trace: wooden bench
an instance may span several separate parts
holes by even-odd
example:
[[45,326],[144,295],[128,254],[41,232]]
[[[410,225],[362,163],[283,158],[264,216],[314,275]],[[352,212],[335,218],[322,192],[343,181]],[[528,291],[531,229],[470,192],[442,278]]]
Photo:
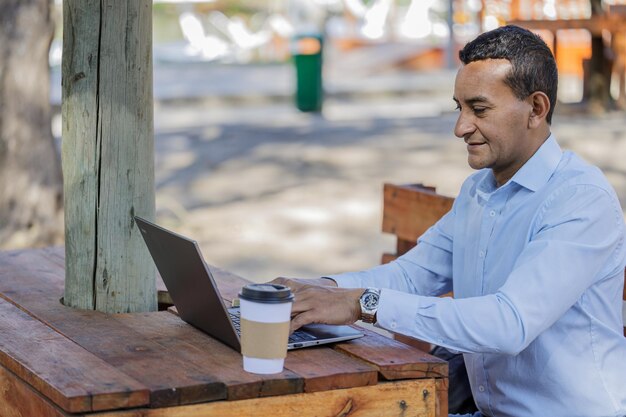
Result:
[[398,185],[384,184],[384,197],[382,231],[397,236],[396,252],[392,254],[386,252],[382,257],[382,263],[387,263],[402,255],[415,246],[417,242],[417,238],[421,235],[451,209],[454,199],[437,194],[434,187],[428,187],[421,184]]
[[[396,236],[396,253],[384,253],[381,260],[383,264],[394,260],[416,246],[418,238],[430,227],[451,209],[454,199],[436,193],[436,188],[419,184],[396,185],[387,183],[384,186],[383,195],[384,193],[382,231]],[[394,333],[395,339],[424,351],[430,351],[431,344],[402,334]]]
[[[400,185],[384,184],[383,218],[382,231],[388,233],[393,234],[397,236],[396,253],[385,253],[382,257],[382,263],[390,262],[405,253],[416,245],[418,239],[428,228],[434,224],[451,209],[454,199],[436,193],[436,188],[418,184]],[[415,346],[427,352],[429,345],[424,342],[401,335],[396,334],[395,338],[403,342]],[[623,295],[623,299],[626,304],[626,269],[624,270],[625,283]],[[626,337],[626,325],[623,332]]]

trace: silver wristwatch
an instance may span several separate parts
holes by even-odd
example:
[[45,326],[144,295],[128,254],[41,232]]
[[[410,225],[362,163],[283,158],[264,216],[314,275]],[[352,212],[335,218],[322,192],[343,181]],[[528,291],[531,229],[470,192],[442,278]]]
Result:
[[376,314],[378,309],[381,290],[376,288],[367,288],[361,296],[359,300],[361,310],[361,314],[360,318],[363,322],[368,323],[376,323]]

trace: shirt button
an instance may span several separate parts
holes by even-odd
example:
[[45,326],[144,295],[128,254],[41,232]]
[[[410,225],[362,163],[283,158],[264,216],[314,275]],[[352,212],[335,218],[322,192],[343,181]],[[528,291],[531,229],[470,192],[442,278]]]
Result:
[[491,210],[489,214],[492,218],[493,217],[496,215],[496,212],[493,210]]
[[397,323],[394,321],[395,322],[391,322],[390,327],[395,329],[397,327]]
[[482,258],[485,256],[485,252],[484,251],[480,251],[479,253],[479,257]]
[[484,392],[485,391],[485,387],[482,385],[481,384],[478,388],[480,392]]

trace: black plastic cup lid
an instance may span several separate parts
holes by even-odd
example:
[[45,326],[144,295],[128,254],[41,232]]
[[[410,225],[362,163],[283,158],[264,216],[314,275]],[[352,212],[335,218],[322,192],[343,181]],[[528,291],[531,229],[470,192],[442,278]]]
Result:
[[243,287],[238,297],[248,301],[264,303],[278,303],[291,302],[293,299],[293,295],[289,287],[277,284],[249,284]]

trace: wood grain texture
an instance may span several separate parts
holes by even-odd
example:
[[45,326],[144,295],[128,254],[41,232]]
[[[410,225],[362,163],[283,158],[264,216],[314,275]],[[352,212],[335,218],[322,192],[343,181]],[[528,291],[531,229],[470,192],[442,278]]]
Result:
[[450,210],[455,199],[436,194],[432,188],[424,187],[418,184],[410,185],[402,185],[384,184],[384,202],[382,231],[394,234],[400,239],[414,242],[431,226]]
[[436,405],[437,409],[436,415],[446,417],[444,416],[448,416],[449,410],[448,396],[449,390],[449,378],[439,378],[435,380],[437,397],[437,401]]
[[154,159],[152,93],[152,1],[146,0],[129,2],[84,0],[69,0],[64,3],[63,94],[63,155],[66,232],[66,273],[65,301],[69,306],[111,312],[156,311],[157,303],[153,264],[133,220],[134,213],[150,219],[154,217]]
[[304,381],[304,392],[314,392],[378,384],[378,371],[372,366],[326,347],[317,347],[290,351],[285,361],[285,367],[301,376]]
[[[430,227],[451,209],[454,199],[437,194],[434,187],[425,187],[419,184],[407,185],[384,184],[384,208],[383,231],[397,234],[396,254],[384,253],[380,263],[385,264],[393,261],[416,246],[418,238]],[[432,344],[400,334],[394,334],[394,338],[406,344],[426,352],[430,350]]]
[[7,417],[69,417],[69,415],[60,410],[18,377],[0,365],[0,416]]
[[5,300],[0,299],[0,364],[21,378],[64,410],[72,413],[142,406],[148,404],[148,391],[146,387],[106,363],[19,309]]
[[[277,375],[259,376],[242,372],[240,355],[188,325],[169,312],[156,312],[108,315],[97,311],[71,309],[58,303],[63,285],[63,250],[57,249],[0,252],[0,294],[60,335],[64,336],[118,370],[141,383],[149,390],[150,406],[106,415],[134,416],[185,415],[200,410],[198,415],[271,415],[270,410],[283,410],[279,404],[288,404],[284,415],[299,415],[301,410],[313,405],[313,416],[317,409],[323,416],[336,409],[335,399],[343,398],[335,416],[348,411],[353,415],[429,415],[430,406],[435,411],[437,399],[442,396],[434,390],[435,379],[447,376],[447,366],[445,362],[398,342],[371,332],[364,338],[335,345],[336,352],[327,347],[293,351],[288,354],[285,372]],[[421,382],[434,384],[412,414],[402,414],[392,405],[405,398],[404,391],[393,391],[395,384],[383,383],[384,389],[379,387],[379,377],[387,379],[425,378]],[[232,291],[237,290],[242,282],[224,274],[223,278],[233,282]],[[357,397],[345,397],[345,392],[362,389]],[[362,404],[366,400],[374,408],[354,408],[354,404]],[[201,402],[213,402],[196,406],[185,406]],[[432,407],[425,401],[426,397],[432,398]],[[382,402],[381,394],[391,395]],[[224,405],[220,400],[235,400]],[[297,398],[304,389],[306,396]],[[394,381],[404,387],[405,381]],[[307,396],[324,394],[305,400]],[[163,412],[155,408],[166,407]]]
[[116,320],[151,341],[176,354],[177,357],[187,361],[202,370],[207,375],[213,375],[225,384],[227,392],[227,399],[234,400],[262,397],[272,395],[298,393],[303,391],[303,378],[288,370],[276,375],[256,375],[243,371],[241,355],[237,352],[184,322],[176,315],[166,312],[158,313],[139,313],[116,315]]
[[[328,347],[289,351],[285,364],[286,371],[279,378],[267,376],[262,379],[252,377],[241,370],[241,356],[237,353],[187,325],[179,318],[175,307],[170,307],[168,311],[173,317],[161,316],[162,323],[153,323],[155,315],[149,314],[141,314],[119,315],[127,326],[131,325],[136,331],[148,336],[176,346],[176,351],[180,352],[190,348],[188,344],[192,344],[200,350],[209,349],[212,355],[218,355],[219,364],[225,372],[219,371],[227,386],[229,399],[239,399],[273,395],[278,392],[286,393],[299,392],[311,392],[376,384],[378,377],[376,369],[364,363],[334,351]],[[240,290],[248,281],[243,278],[213,266],[209,266],[222,294],[227,302],[236,296]],[[214,367],[216,358],[209,357],[209,361]],[[213,350],[216,343],[222,350]],[[171,340],[170,335],[175,339],[184,340],[184,342]],[[170,332],[177,332],[175,338]],[[291,373],[290,379],[285,379]],[[289,387],[282,386],[289,383]],[[262,382],[261,388],[257,385]]]
[[419,339],[417,339],[398,333],[393,333],[394,339],[399,341],[403,343],[416,348],[424,352],[430,352],[432,348],[432,344],[428,342],[423,341]]
[[320,392],[254,399],[231,402],[224,401],[163,409],[142,409],[94,414],[93,417],[242,417],[262,416],[285,417],[437,417],[437,398],[435,380],[431,379],[423,380],[400,381],[371,386]]
[[65,227],[65,249],[67,258],[72,260],[67,263],[66,292],[65,297],[69,305],[81,308],[94,308],[94,301],[93,269],[96,257],[96,248],[93,244],[97,219],[96,210],[98,195],[99,145],[97,141],[98,121],[97,117],[98,95],[99,32],[100,24],[99,14],[100,0],[86,0],[82,2],[76,1],[66,1],[63,5],[63,22],[64,26],[62,70],[62,151],[64,191]]
[[43,250],[0,252],[0,294],[42,322],[125,374],[143,384],[150,391],[150,406],[167,406],[204,401],[212,401],[227,398],[226,387],[224,383],[198,366],[179,357],[173,352],[151,341],[140,334],[122,324],[112,316],[97,311],[73,309],[62,305],[59,300],[63,287],[63,267],[57,265],[58,259],[55,254]]
[[360,329],[366,333],[366,337],[343,343],[336,344],[334,348],[339,351],[364,361],[374,366],[385,379],[392,380],[415,378],[440,378],[448,376],[448,365],[446,361],[437,358],[413,347],[365,329]]

